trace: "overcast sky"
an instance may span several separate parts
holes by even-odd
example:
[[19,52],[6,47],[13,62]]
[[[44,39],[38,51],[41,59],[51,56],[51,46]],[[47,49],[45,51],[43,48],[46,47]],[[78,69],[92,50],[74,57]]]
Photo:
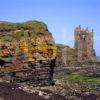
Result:
[[94,31],[94,47],[96,50],[96,54],[100,56],[100,0],[0,0],[0,20],[2,21],[21,22],[29,20],[37,20],[45,22],[48,26],[49,30],[51,31],[56,43],[61,43],[71,46],[69,47],[73,47],[74,45],[74,29],[79,25],[84,28],[87,27],[89,27],[90,31],[93,27]]

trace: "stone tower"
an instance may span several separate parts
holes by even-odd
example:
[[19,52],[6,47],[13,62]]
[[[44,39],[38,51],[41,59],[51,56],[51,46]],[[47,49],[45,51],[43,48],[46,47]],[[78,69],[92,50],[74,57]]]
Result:
[[84,29],[80,29],[82,28],[80,26],[76,27],[76,29],[74,31],[75,43],[74,47],[75,45],[75,51],[76,57],[78,62],[94,61],[95,59],[95,52],[93,48],[93,30],[91,31],[88,30],[88,28]]

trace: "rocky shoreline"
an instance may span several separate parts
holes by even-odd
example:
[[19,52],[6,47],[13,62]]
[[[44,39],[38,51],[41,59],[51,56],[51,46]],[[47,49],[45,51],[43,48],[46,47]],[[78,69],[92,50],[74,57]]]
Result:
[[[96,92],[92,91],[87,90],[89,91],[84,91],[81,89],[77,90],[79,89],[74,89],[72,86],[71,88],[71,83],[66,82],[68,83],[65,84],[62,80],[55,80],[55,85],[53,86],[36,87],[33,87],[32,84],[21,83],[21,84],[10,83],[4,82],[0,82],[0,100],[100,100],[100,91]],[[75,85],[74,82],[72,85]],[[75,87],[78,85],[77,83]]]
[[[100,100],[100,89],[96,91],[94,88],[96,85],[96,84],[81,82],[77,81],[66,81],[66,82],[61,78],[58,79],[54,77],[54,79],[55,85],[51,86],[44,86],[42,87],[38,86],[34,86],[30,83],[22,82],[24,83],[10,83],[5,80],[0,79],[0,100],[57,100],[55,99],[60,100]],[[66,74],[70,74],[75,73],[82,75],[100,75],[100,67],[65,67],[67,68],[61,67],[56,67],[54,73],[54,75],[61,72]]]

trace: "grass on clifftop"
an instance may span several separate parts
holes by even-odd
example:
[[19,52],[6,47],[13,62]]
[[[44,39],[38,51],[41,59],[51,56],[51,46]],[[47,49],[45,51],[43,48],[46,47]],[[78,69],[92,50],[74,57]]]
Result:
[[17,23],[7,22],[2,22],[1,20],[0,25],[0,31],[9,31],[19,29],[42,29],[46,30],[47,29],[47,25],[45,23],[38,21],[29,21],[21,23]]

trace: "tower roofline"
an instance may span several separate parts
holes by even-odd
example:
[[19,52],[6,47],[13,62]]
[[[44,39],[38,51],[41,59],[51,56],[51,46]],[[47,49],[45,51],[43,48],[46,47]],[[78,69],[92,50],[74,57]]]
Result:
[[79,25],[75,28],[75,32],[78,33],[84,32],[89,33],[93,33],[94,32],[93,28],[91,31],[88,27],[84,28],[81,28],[81,25]]
[[79,26],[75,28],[75,32],[80,32],[81,30],[81,25],[77,25]]

